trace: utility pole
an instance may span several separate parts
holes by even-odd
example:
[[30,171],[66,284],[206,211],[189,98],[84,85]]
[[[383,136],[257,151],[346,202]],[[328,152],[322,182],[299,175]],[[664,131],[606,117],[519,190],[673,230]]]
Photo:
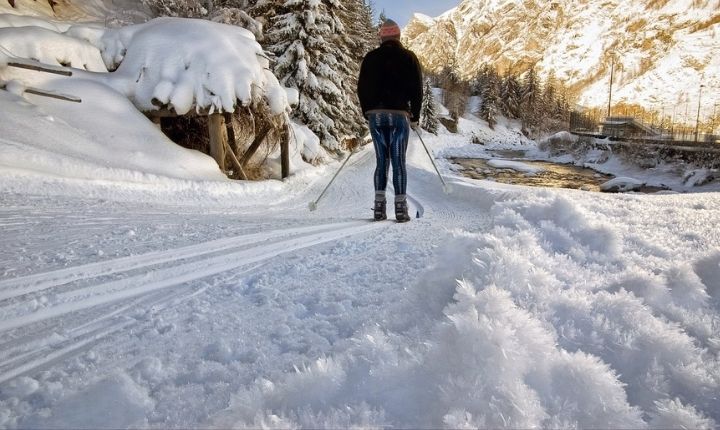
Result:
[[689,99],[689,94],[686,94],[687,98],[686,97],[685,108],[685,112],[683,124],[683,140],[686,140],[686,133],[688,129],[688,119]]
[[610,118],[611,114],[611,110],[612,90],[613,83],[614,67],[614,52],[611,57],[611,67],[610,76],[609,95],[607,113],[607,118]]
[[704,84],[701,84],[699,89],[698,104],[695,132],[695,137],[694,141],[697,143],[698,142],[699,126],[699,120],[700,116],[701,104],[702,88],[704,88]]

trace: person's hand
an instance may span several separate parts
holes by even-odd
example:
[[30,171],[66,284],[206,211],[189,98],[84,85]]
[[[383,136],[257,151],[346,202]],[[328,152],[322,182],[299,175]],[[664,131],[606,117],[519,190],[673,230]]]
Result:
[[416,121],[411,121],[410,126],[412,130],[417,131],[419,130],[419,123]]

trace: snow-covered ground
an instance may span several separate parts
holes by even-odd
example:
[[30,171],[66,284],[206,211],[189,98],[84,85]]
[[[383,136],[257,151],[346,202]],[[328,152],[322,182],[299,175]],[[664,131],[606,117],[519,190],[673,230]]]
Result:
[[[38,160],[36,170],[5,161],[0,169],[2,241],[0,288],[0,427],[34,428],[294,426],[505,427],[712,427],[720,418],[720,321],[720,236],[714,224],[720,216],[718,193],[675,195],[606,195],[579,191],[531,189],[453,177],[446,160],[438,160],[454,191],[446,196],[418,139],[409,146],[410,194],[425,216],[406,224],[369,222],[374,159],[370,147],[354,157],[314,213],[307,209],[339,164],[308,169],[288,180],[248,184],[227,181],[208,171],[211,159],[176,148],[169,153],[195,164],[195,179],[155,170],[137,177],[122,172],[143,172],[132,156],[119,154],[106,160],[123,164],[114,179],[52,175],[53,169],[77,169],[61,160],[51,164],[37,141],[55,135],[60,146],[73,138],[77,148],[108,141],[83,131],[84,124],[55,120],[33,128],[42,118],[61,114],[52,101],[32,99],[33,105],[4,94],[3,157],[9,148]],[[465,135],[424,136],[435,153],[461,149],[483,127],[464,120]],[[491,147],[513,147],[515,132],[499,128]],[[148,156],[158,157],[163,146],[148,138]],[[132,144],[132,135],[116,135],[115,145]]]
[[[460,178],[443,157],[437,161],[453,192],[446,195],[418,138],[411,139],[408,157],[412,212],[424,215],[405,224],[370,222],[374,155],[369,145],[355,154],[314,212],[308,210],[341,163],[311,167],[298,156],[313,140],[298,126],[291,178],[253,183],[233,182],[223,177],[210,157],[172,145],[120,94],[95,81],[71,80],[52,88],[83,97],[81,105],[0,91],[0,347],[0,428],[254,427],[551,428],[712,428],[720,422],[720,203],[720,192],[661,195],[610,195],[571,190],[538,189]],[[444,156],[497,149],[535,149],[535,145],[502,121],[494,131],[471,119],[463,119],[460,135],[423,136],[433,153]],[[487,145],[469,145],[473,134]]]

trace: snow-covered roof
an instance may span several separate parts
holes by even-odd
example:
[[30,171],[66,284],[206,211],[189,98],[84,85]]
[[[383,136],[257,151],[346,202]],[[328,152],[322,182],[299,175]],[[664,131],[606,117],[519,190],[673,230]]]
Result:
[[[184,114],[194,109],[202,113],[232,112],[238,104],[245,106],[256,103],[264,98],[275,115],[289,110],[288,94],[269,69],[269,61],[252,33],[242,28],[204,20],[175,18],[158,18],[142,24],[113,29],[87,25],[57,26],[51,23],[36,25],[43,20],[35,18],[0,15],[0,51],[8,57],[32,58],[48,64],[69,66],[97,73],[76,73],[76,77],[102,82],[128,97],[139,109],[145,112],[164,109]],[[0,79],[33,80],[37,77],[0,70]]]
[[172,18],[157,18],[147,23],[106,31],[100,41],[103,56],[110,69],[117,65],[113,85],[127,95],[142,110],[148,111],[157,109],[159,105],[164,105],[180,114],[188,113],[192,108],[210,111],[234,111],[236,101],[243,105],[249,105],[259,97],[264,96],[274,113],[281,113],[289,106],[286,92],[269,69],[269,62],[252,33],[242,28],[203,20]]

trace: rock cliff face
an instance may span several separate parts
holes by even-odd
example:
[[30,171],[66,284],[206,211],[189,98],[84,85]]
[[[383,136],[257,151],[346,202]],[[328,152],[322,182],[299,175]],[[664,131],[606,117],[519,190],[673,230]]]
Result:
[[579,96],[580,104],[597,107],[607,102],[611,62],[616,61],[614,100],[635,102],[658,111],[687,103],[697,106],[700,85],[704,84],[703,106],[710,114],[720,92],[720,0],[464,0],[455,8],[436,18],[416,14],[404,31],[404,42],[417,53],[426,68],[436,71],[447,65],[453,65],[464,77],[470,77],[485,63],[492,63],[502,72],[523,72],[534,65],[541,76],[546,77],[551,74],[567,83]]
[[140,0],[0,0],[0,14],[5,13],[55,18],[59,20],[76,21],[102,21],[106,24],[112,25],[114,20],[125,24],[143,22],[150,18],[150,13]]

